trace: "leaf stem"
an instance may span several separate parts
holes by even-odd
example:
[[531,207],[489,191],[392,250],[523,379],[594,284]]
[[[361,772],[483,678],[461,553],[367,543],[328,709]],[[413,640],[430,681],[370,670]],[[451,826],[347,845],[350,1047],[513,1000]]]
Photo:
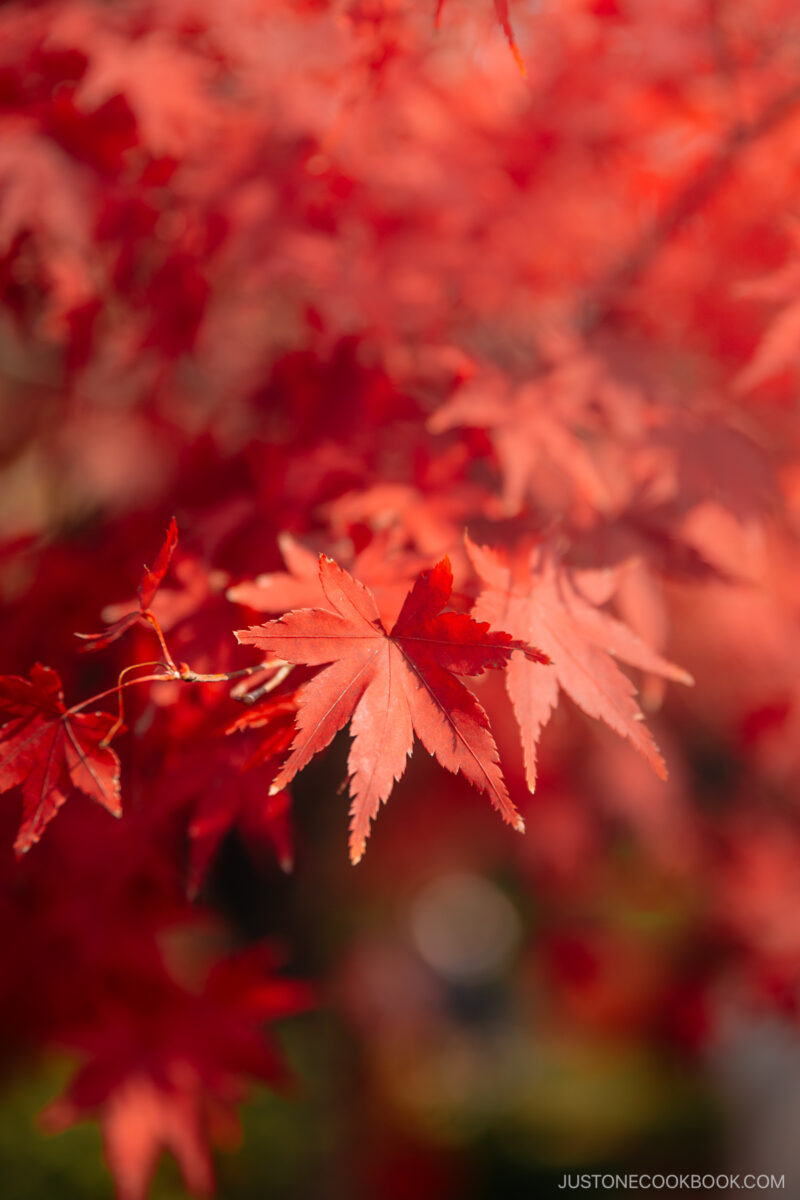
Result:
[[[174,672],[149,675],[121,682],[114,687],[92,696],[66,709],[62,716],[64,717],[72,715],[86,708],[90,705],[113,695],[118,695],[122,689],[141,683],[154,682],[164,682],[173,680],[179,677]],[[140,667],[154,665],[149,663],[136,663],[125,669],[120,676],[126,671]]]
[[177,667],[172,657],[168,647],[162,630],[157,618],[149,608],[144,610],[141,615],[152,627],[155,632],[164,655],[165,664],[172,670],[177,672]]

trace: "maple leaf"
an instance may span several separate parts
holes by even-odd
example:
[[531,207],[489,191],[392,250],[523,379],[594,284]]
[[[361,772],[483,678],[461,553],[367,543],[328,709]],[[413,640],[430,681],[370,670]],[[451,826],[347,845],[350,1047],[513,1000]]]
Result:
[[276,1042],[263,1025],[306,1010],[314,1003],[313,991],[305,982],[276,975],[277,957],[272,947],[261,945],[211,964],[201,990],[189,992],[156,967],[143,978],[129,977],[129,985],[98,1020],[70,1030],[69,1043],[86,1057],[65,1092],[42,1113],[43,1124],[53,1131],[66,1129],[90,1113],[97,1113],[119,1200],[145,1200],[161,1150],[168,1150],[177,1160],[187,1188],[196,1196],[214,1193],[210,1142],[221,1129],[236,1130],[235,1102],[243,1098],[246,1078],[258,1079],[280,1091],[290,1085],[291,1073]]
[[302,687],[296,734],[288,758],[276,775],[272,790],[282,789],[350,720],[353,740],[348,762],[352,793],[350,855],[354,864],[362,858],[372,819],[403,773],[416,736],[441,765],[453,773],[462,772],[472,785],[487,793],[504,820],[521,832],[525,826],[506,789],[486,712],[456,675],[480,675],[486,668],[506,666],[516,649],[532,662],[547,662],[546,656],[504,632],[498,632],[464,614],[442,612],[452,593],[453,574],[447,557],[417,578],[390,633],[385,630],[373,594],[331,559],[321,555],[319,566],[320,583],[331,609],[297,610],[278,620],[237,632],[238,641],[278,655],[289,662],[326,667]]
[[199,799],[188,829],[190,842],[189,887],[190,896],[198,893],[225,835],[236,825],[246,838],[247,844],[262,857],[267,849],[273,851],[282,870],[290,872],[295,861],[288,792],[271,793],[270,788],[278,765],[288,750],[294,735],[294,718],[298,704],[295,693],[272,698],[237,718],[227,729],[228,733],[264,729],[256,752],[248,753],[242,748],[212,743],[191,752],[188,770],[182,770],[178,788],[197,791]]
[[0,678],[0,793],[21,784],[23,800],[23,820],[14,845],[18,857],[27,852],[39,838],[73,789],[78,789],[117,816],[121,815],[119,771],[119,761],[115,752],[103,742],[117,722],[111,715],[103,712],[79,713],[65,709],[60,678],[51,668],[35,664],[29,681],[12,675]]
[[595,422],[590,405],[603,381],[600,367],[593,359],[575,354],[541,377],[516,386],[499,371],[483,370],[459,388],[454,397],[429,419],[429,429],[436,434],[461,426],[487,429],[490,433],[503,476],[503,499],[507,514],[518,514],[530,492],[548,485],[550,472],[556,471],[568,480],[573,489],[601,511],[609,505],[608,489],[590,451],[591,442],[584,436]]
[[[275,613],[326,602],[319,581],[319,557],[286,532],[278,536],[278,543],[288,571],[260,574],[253,582],[245,581],[227,589],[227,599],[260,612]],[[381,531],[355,556],[352,565],[352,573],[368,585],[375,597],[384,620],[390,623],[400,610],[410,582],[426,563],[420,557],[398,552],[393,545],[394,539],[390,531]]]
[[406,538],[430,558],[441,555],[444,548],[453,546],[459,540],[466,516],[485,501],[485,492],[473,485],[450,481],[427,489],[400,483],[385,483],[347,493],[324,507],[323,512],[335,530],[345,531],[353,525],[362,522],[377,530],[401,530]]
[[553,663],[553,671],[532,674],[524,660],[512,660],[506,674],[506,683],[522,737],[527,783],[532,790],[536,784],[537,742],[556,705],[559,687],[589,716],[604,721],[612,730],[629,739],[663,780],[667,777],[666,767],[635,699],[635,686],[614,662],[614,658],[674,681],[691,684],[691,676],[649,648],[629,627],[592,603],[580,589],[581,573],[557,569],[551,555],[534,551],[528,577],[518,586],[509,567],[496,552],[467,540],[467,550],[474,567],[485,586],[473,611],[491,623],[502,622],[518,637],[539,642]]
[[585,530],[574,530],[571,540],[573,560],[583,566],[597,566],[612,567],[635,561],[649,573],[685,580],[728,579],[728,574],[691,542],[681,528],[684,517],[685,497],[679,492],[674,500],[657,500],[646,486],[636,491],[618,512],[605,514]]
[[277,763],[284,752],[289,749],[293,738],[293,723],[300,704],[300,689],[296,688],[285,694],[270,696],[263,702],[234,720],[227,728],[226,733],[242,732],[266,727],[258,749],[244,765],[245,770],[272,762]]
[[695,414],[668,419],[648,435],[647,444],[661,460],[665,479],[672,490],[673,504],[677,510],[673,525],[677,525],[680,514],[710,501],[720,504],[741,520],[763,510],[775,492],[774,473],[761,448],[750,436],[734,427],[733,422],[724,427]]
[[140,608],[124,612],[120,617],[115,616],[119,610],[117,605],[106,611],[112,616],[112,622],[104,631],[94,634],[75,634],[85,642],[83,650],[95,650],[103,648],[116,640],[142,617],[147,618],[147,614],[170,564],[178,539],[177,525],[174,516],[170,522],[165,539],[152,568],[145,566],[137,591]]

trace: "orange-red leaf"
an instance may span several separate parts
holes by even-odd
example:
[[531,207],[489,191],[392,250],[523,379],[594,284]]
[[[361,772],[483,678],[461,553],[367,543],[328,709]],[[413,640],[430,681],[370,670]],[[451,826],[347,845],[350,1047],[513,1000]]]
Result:
[[[258,575],[252,582],[244,581],[227,589],[227,599],[259,612],[276,614],[300,607],[312,607],[325,601],[319,580],[319,556],[287,533],[281,533],[277,539],[287,570]],[[374,595],[384,622],[393,621],[399,611],[411,581],[427,563],[418,556],[398,550],[390,533],[382,530],[355,557],[351,567],[353,575],[366,583]]]
[[567,572],[559,570],[547,556],[535,555],[527,580],[522,585],[513,580],[511,570],[494,551],[466,542],[472,564],[485,585],[474,611],[487,620],[501,621],[518,637],[539,642],[553,661],[553,671],[533,672],[524,660],[511,661],[506,677],[507,687],[521,732],[528,787],[535,787],[537,743],[557,703],[559,686],[586,714],[600,720],[634,744],[661,778],[666,778],[666,767],[636,701],[634,685],[615,663],[614,658],[672,680],[689,684],[693,681],[687,673],[649,648],[629,627],[590,602]]
[[418,577],[390,633],[385,629],[372,593],[329,558],[320,558],[319,581],[330,608],[299,610],[277,620],[236,633],[239,641],[297,663],[325,668],[302,687],[296,733],[289,756],[278,773],[272,788],[281,789],[350,721],[353,741],[348,762],[352,796],[350,853],[356,863],[362,856],[372,820],[403,773],[416,736],[443,767],[455,773],[461,771],[472,784],[486,793],[505,820],[521,831],[524,824],[506,790],[486,712],[456,675],[480,675],[486,668],[506,666],[516,649],[535,662],[547,661],[542,653],[463,614],[442,611],[450,598],[453,580],[448,558]]

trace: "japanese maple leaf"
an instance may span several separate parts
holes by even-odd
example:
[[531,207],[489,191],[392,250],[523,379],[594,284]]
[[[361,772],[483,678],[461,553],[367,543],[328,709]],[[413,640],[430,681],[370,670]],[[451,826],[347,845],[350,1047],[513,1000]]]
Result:
[[14,676],[0,677],[0,793],[21,785],[23,801],[23,819],[14,847],[18,857],[29,850],[73,790],[78,789],[117,816],[121,815],[119,771],[119,761],[115,752],[103,742],[116,723],[115,717],[103,712],[76,712],[65,709],[60,677],[50,668],[37,664],[32,668],[30,681]]
[[589,528],[571,531],[572,556],[582,565],[612,567],[635,561],[650,574],[694,581],[713,579],[730,580],[730,575],[712,561],[686,537],[681,526],[684,518],[684,498],[679,495],[673,500],[658,500],[645,485],[636,489],[624,506],[618,512],[602,514]]
[[116,617],[120,606],[114,606],[105,611],[111,616],[112,622],[103,632],[95,634],[75,634],[87,644],[83,648],[87,650],[94,650],[102,648],[117,640],[122,634],[142,617],[146,619],[151,605],[168,569],[177,544],[178,536],[176,521],[172,518],[163,544],[152,568],[145,566],[137,591],[139,603],[138,609],[123,612],[122,616]]
[[467,541],[467,549],[474,568],[485,585],[473,612],[491,622],[503,622],[516,636],[539,642],[553,662],[553,671],[532,673],[524,660],[513,659],[506,674],[506,684],[521,733],[527,781],[532,790],[536,784],[537,742],[557,703],[559,687],[588,715],[605,722],[610,728],[633,743],[663,780],[667,770],[654,739],[643,722],[643,715],[635,699],[635,686],[613,661],[615,657],[631,665],[675,681],[692,684],[691,676],[650,649],[629,627],[595,605],[580,588],[581,574],[559,569],[551,556],[535,550],[527,578],[518,584],[511,569],[496,552]]
[[429,427],[436,434],[458,427],[483,428],[490,432],[504,480],[503,499],[507,514],[518,513],[530,492],[548,486],[549,472],[556,471],[566,479],[577,494],[602,511],[608,505],[608,490],[590,451],[590,444],[581,433],[590,431],[594,420],[590,406],[602,377],[600,367],[592,359],[576,354],[574,359],[567,359],[539,378],[516,386],[498,371],[484,370],[460,387],[453,398],[430,418]]
[[[288,571],[263,574],[251,582],[246,581],[227,589],[227,599],[261,612],[281,613],[293,608],[310,606],[326,601],[319,582],[319,556],[287,533],[282,533],[277,540]],[[389,531],[381,531],[357,554],[352,565],[353,574],[365,582],[372,590],[384,620],[388,623],[395,618],[401,607],[411,581],[426,564],[420,557],[398,551],[392,544],[394,540]]]
[[647,446],[660,460],[664,480],[671,487],[672,501],[678,515],[689,512],[701,504],[713,501],[727,509],[741,521],[763,511],[775,493],[774,473],[764,452],[748,435],[735,428],[732,422],[724,425],[696,414],[684,414],[665,420],[648,435]]
[[296,694],[269,698],[262,704],[246,712],[228,727],[229,733],[260,729],[262,738],[254,753],[243,746],[211,742],[192,750],[187,769],[182,770],[178,788],[196,792],[199,798],[188,829],[190,841],[189,894],[197,894],[225,835],[236,825],[246,837],[248,845],[260,854],[271,847],[284,871],[292,871],[294,856],[293,840],[289,811],[290,798],[286,790],[274,794],[269,790],[278,766],[288,750],[294,735],[294,718],[298,705]]
[[345,532],[354,524],[364,523],[375,529],[399,529],[423,554],[432,558],[459,541],[467,515],[482,508],[486,499],[485,492],[474,484],[450,481],[432,488],[422,488],[402,483],[384,483],[350,492],[324,506],[322,513],[333,528]]
[[128,986],[94,1021],[70,1031],[69,1043],[86,1057],[65,1093],[41,1114],[45,1125],[53,1131],[65,1129],[89,1114],[97,1114],[119,1200],[145,1200],[162,1150],[168,1150],[177,1160],[187,1188],[196,1196],[214,1193],[210,1143],[222,1129],[237,1130],[235,1104],[245,1096],[247,1078],[257,1079],[280,1091],[289,1085],[292,1077],[277,1043],[263,1025],[308,1009],[313,1004],[313,992],[304,982],[275,975],[275,954],[263,945],[212,965],[199,993],[187,991],[158,971],[126,979]]
[[506,789],[487,716],[477,699],[455,675],[480,675],[486,668],[506,666],[516,649],[532,662],[547,662],[544,654],[463,614],[443,613],[454,583],[448,558],[420,575],[408,595],[391,632],[385,630],[373,594],[328,557],[320,557],[319,579],[330,609],[298,610],[278,620],[237,632],[237,639],[296,663],[326,667],[303,686],[295,736],[289,756],[275,777],[272,790],[282,789],[350,720],[353,740],[348,762],[352,793],[350,852],[353,863],[361,859],[372,820],[402,775],[416,736],[441,765],[453,773],[461,772],[476,788],[486,792],[503,818],[521,832],[525,826]]
[[263,733],[259,747],[250,757],[244,766],[245,770],[261,765],[276,763],[291,746],[294,732],[294,719],[300,705],[301,690],[297,688],[284,694],[268,696],[266,700],[233,721],[227,728],[227,734],[262,729]]

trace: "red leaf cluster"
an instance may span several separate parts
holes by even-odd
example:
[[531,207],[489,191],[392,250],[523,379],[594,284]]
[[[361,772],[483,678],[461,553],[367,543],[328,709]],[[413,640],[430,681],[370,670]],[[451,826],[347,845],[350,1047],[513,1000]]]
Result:
[[[355,1110],[365,1178],[385,1178],[404,1145],[379,1150],[394,1113],[423,1128],[413,1080],[461,1077],[424,1056],[466,1043],[452,994],[469,986],[413,943],[421,893],[455,869],[502,883],[523,932],[492,984],[538,1053],[540,1033],[698,1047],[731,1010],[800,1017],[800,943],[790,917],[800,857],[796,794],[800,773],[800,507],[797,6],[791,0],[486,2],[386,0],[41,0],[0,5],[0,822],[7,851],[0,903],[9,942],[0,999],[0,1067],[66,1050],[80,1059],[65,1095],[48,1110],[53,1126],[96,1115],[121,1197],[143,1200],[162,1148],[177,1158],[190,1192],[212,1188],[211,1143],[230,1131],[249,1079],[283,1087],[286,1073],[264,1024],[309,1005],[309,990],[279,973],[312,974],[372,1069]],[[345,774],[350,786],[350,859],[360,860],[379,808],[394,794],[358,872],[344,874],[347,813],[336,789]],[[408,938],[346,912],[383,913],[390,903]],[[341,916],[351,941],[331,947],[319,932]],[[486,1090],[512,1110],[504,1076]],[[428,1190],[457,1194],[445,1168]],[[473,794],[483,792],[518,839]]]

